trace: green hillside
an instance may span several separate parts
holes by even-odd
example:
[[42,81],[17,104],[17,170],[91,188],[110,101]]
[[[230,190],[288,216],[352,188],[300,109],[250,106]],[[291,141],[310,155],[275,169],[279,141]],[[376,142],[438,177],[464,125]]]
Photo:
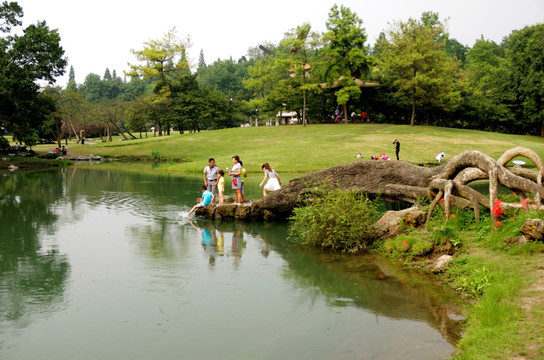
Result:
[[[357,160],[356,155],[359,151],[365,159],[384,153],[393,159],[395,155],[393,141],[396,137],[401,143],[400,160],[416,164],[436,162],[435,155],[444,151],[447,159],[466,150],[479,150],[495,158],[499,157],[505,150],[518,146],[529,147],[544,157],[544,140],[539,137],[501,134],[470,130],[421,126],[374,124],[329,124],[323,125],[235,128],[186,134],[173,133],[169,136],[155,137],[126,141],[119,137],[110,143],[103,143],[98,139],[87,139],[85,145],[76,144],[75,140],[68,144],[69,153],[81,155],[90,154],[115,157],[129,156],[140,157],[151,157],[152,153],[158,154],[168,162],[160,166],[162,170],[181,172],[200,172],[209,157],[215,157],[220,167],[229,166],[233,155],[239,155],[249,172],[260,172],[262,162],[268,162],[280,172],[307,172]],[[41,145],[37,150],[48,148]],[[178,163],[178,158],[184,162]]]

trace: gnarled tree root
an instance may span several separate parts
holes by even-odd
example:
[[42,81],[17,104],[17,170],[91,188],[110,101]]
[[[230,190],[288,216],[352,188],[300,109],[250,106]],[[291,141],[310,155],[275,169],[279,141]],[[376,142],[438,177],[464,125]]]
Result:
[[[533,150],[521,147],[517,147],[507,151],[496,161],[489,156],[479,151],[466,151],[453,157],[444,167],[440,173],[430,182],[428,189],[430,197],[437,191],[438,192],[431,204],[427,217],[427,222],[431,218],[433,210],[442,198],[444,199],[444,209],[447,220],[450,215],[450,197],[454,195],[465,199],[471,202],[474,208],[476,222],[480,219],[480,205],[493,211],[493,207],[498,196],[498,187],[501,185],[519,194],[520,202],[525,199],[527,193],[533,194],[537,209],[541,209],[541,201],[544,190],[542,186],[542,175],[544,171],[544,166],[542,160]],[[539,171],[535,172],[519,167],[506,168],[505,166],[509,161],[518,156],[526,157],[534,163]],[[468,186],[470,182],[484,179],[489,179],[489,198]],[[500,207],[520,207],[522,204],[510,203],[501,203]]]

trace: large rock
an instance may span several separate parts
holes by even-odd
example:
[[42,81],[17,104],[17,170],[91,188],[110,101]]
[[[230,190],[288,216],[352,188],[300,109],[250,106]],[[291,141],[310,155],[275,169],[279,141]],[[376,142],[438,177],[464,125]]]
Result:
[[195,210],[195,215],[198,216],[208,219],[214,219],[216,210],[216,207],[212,205],[207,205],[209,206],[200,207]]
[[504,244],[506,247],[519,246],[523,245],[527,243],[528,243],[528,239],[523,235],[521,235],[519,236],[507,238],[504,240]]
[[234,215],[235,220],[243,221],[247,221],[250,220],[251,210],[251,206],[244,204],[243,204],[236,207]]
[[374,231],[378,237],[393,237],[403,232],[408,228],[416,228],[425,223],[426,217],[426,213],[417,207],[413,207],[399,211],[388,211],[373,225]]
[[520,230],[528,240],[542,240],[544,236],[544,221],[540,219],[527,219],[522,226]]
[[234,204],[227,204],[225,205],[219,206],[216,208],[215,215],[215,219],[218,220],[234,220],[236,211],[239,206]]
[[[223,198],[223,204],[234,204],[234,202],[235,202],[233,197],[226,195],[224,195]],[[216,204],[219,200],[217,195],[215,198],[215,199]]]

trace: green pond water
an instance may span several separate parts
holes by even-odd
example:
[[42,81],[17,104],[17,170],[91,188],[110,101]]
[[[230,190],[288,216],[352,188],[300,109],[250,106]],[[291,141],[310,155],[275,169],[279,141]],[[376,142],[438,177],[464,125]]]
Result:
[[[75,166],[67,169],[0,174],[0,359],[400,359],[442,359],[450,356],[459,337],[457,306],[451,297],[424,277],[404,272],[382,259],[369,256],[344,256],[301,247],[287,238],[288,223],[220,223],[180,217],[180,212],[187,212],[195,203],[202,180],[201,176],[185,176],[141,174]],[[259,175],[247,185],[248,198],[260,198]]]

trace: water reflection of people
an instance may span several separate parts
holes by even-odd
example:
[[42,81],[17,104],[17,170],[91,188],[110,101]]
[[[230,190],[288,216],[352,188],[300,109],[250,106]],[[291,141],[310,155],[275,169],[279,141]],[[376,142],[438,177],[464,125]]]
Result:
[[232,254],[237,258],[241,258],[242,251],[244,246],[243,242],[243,232],[239,230],[238,230],[233,234],[232,241]]
[[210,230],[201,228],[196,225],[195,224],[191,219],[190,221],[190,225],[197,230],[201,231],[202,237],[202,245],[207,246],[212,244],[215,236],[215,228],[213,231],[214,236]]
[[218,243],[215,227],[213,230],[206,229],[199,227],[191,220],[190,225],[197,230],[201,231],[202,237],[202,244],[204,248],[209,256],[209,261],[210,265],[215,264],[215,258],[214,256],[217,251],[215,249]]
[[233,265],[235,269],[238,269],[239,265],[240,265],[242,253],[244,248],[245,248],[245,245],[243,237],[243,232],[239,230],[236,230],[233,234],[232,239],[231,254],[234,258]]
[[219,231],[219,233],[217,241],[217,251],[218,255],[223,256],[224,254],[224,236],[223,231]]

